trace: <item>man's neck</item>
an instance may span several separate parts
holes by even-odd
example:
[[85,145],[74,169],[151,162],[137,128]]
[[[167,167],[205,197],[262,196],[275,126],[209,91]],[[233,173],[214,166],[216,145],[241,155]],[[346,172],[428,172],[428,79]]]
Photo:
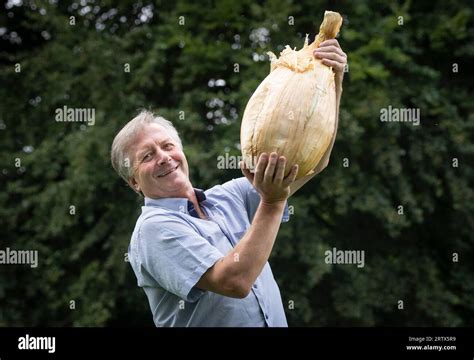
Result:
[[[207,218],[203,211],[201,209],[193,187],[191,183],[188,183],[190,184],[186,187],[187,188],[180,191],[168,196],[168,197],[173,198],[185,198],[190,201],[193,205],[200,218],[206,220]],[[151,196],[147,196],[154,199],[156,197]]]
[[186,193],[184,197],[186,197],[194,206],[194,207],[200,218],[206,220],[207,218],[203,211],[201,209],[195,193],[194,189],[191,184],[190,189],[186,190]]

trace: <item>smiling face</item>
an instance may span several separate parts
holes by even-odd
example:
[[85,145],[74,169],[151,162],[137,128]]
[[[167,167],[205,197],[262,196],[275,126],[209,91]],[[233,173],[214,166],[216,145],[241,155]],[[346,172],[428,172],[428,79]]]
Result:
[[168,133],[165,128],[157,124],[152,123],[147,125],[135,139],[130,152],[133,163],[134,176],[129,181],[130,186],[134,189],[142,192],[144,196],[155,199],[159,198],[180,197],[185,197],[193,188],[189,180],[189,167],[185,156],[177,143]]

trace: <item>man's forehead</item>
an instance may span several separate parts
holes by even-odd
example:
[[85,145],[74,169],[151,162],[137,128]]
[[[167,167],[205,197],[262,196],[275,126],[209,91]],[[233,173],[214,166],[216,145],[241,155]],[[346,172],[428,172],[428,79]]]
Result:
[[137,134],[132,142],[132,148],[135,153],[139,151],[147,148],[153,145],[153,144],[160,143],[164,141],[169,140],[173,141],[172,137],[168,133],[165,128],[157,124],[148,124]]
[[150,124],[145,127],[140,132],[136,137],[135,144],[139,145],[148,143],[152,143],[161,142],[170,139],[172,139],[166,129],[161,126],[157,124]]

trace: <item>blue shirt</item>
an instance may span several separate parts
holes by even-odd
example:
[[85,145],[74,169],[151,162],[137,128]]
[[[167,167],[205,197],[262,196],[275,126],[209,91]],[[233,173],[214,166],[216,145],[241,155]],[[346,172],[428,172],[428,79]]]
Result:
[[[200,207],[209,220],[200,219],[192,203],[187,198],[169,198],[155,199],[145,198],[145,205],[134,229],[129,249],[129,259],[138,281],[138,286],[143,288],[148,298],[156,327],[171,326],[230,326],[261,327],[266,326],[287,327],[287,323],[279,289],[268,262],[255,282],[249,295],[242,299],[228,297],[215,293],[199,289],[194,286],[206,271],[218,260],[231,251],[243,236],[249,227],[260,202],[260,195],[246,178],[242,177],[214,187],[206,191],[194,189]],[[288,208],[287,204],[281,221],[288,221]]]

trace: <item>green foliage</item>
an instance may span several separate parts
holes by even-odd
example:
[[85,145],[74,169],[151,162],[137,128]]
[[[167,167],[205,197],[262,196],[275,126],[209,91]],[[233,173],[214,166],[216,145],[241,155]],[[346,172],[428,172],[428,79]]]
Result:
[[[459,2],[425,1],[389,5],[382,1],[343,2],[334,8],[322,1],[274,1],[162,2],[150,7],[154,17],[147,17],[147,2],[120,1],[83,4],[75,1],[16,6],[0,14],[1,28],[5,28],[0,53],[0,152],[0,219],[0,248],[39,250],[39,266],[35,269],[22,265],[0,265],[0,326],[57,326],[152,325],[150,309],[124,256],[142,203],[110,167],[109,152],[114,134],[142,108],[149,108],[173,121],[181,134],[195,187],[207,188],[241,175],[239,171],[217,169],[217,155],[239,155],[239,122],[250,95],[269,72],[266,51],[280,52],[286,44],[300,49],[306,33],[315,36],[325,8],[341,12],[345,18],[339,40],[349,59],[341,106],[339,132],[329,167],[289,200],[295,212],[280,231],[270,263],[280,287],[290,325],[334,326],[345,325],[430,325],[443,326],[472,325],[474,320],[473,250],[473,113],[471,65],[474,53],[473,11]],[[365,250],[365,267],[325,264],[325,251],[335,248]],[[95,109],[95,125],[55,122],[55,110],[64,106]],[[389,107],[420,108],[421,124],[380,122],[380,109]],[[225,86],[209,86],[218,79],[225,79]],[[459,254],[459,262],[453,262],[453,253]],[[21,72],[15,72],[15,64],[21,64]]]

